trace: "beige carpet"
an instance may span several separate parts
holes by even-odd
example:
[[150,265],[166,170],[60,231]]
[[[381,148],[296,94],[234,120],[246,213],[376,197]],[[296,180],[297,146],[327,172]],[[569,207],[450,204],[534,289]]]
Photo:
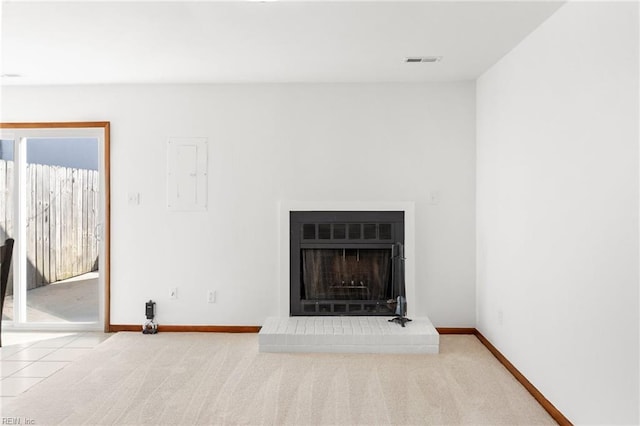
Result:
[[38,425],[48,424],[187,425],[195,424],[302,425],[312,424],[335,425],[429,425],[444,424],[531,425],[555,423],[519,383],[498,362],[474,336],[441,336],[440,355],[305,354],[259,353],[257,334],[187,333],[161,333],[157,335],[143,335],[139,333],[118,333],[95,348],[92,352],[10,402],[2,404],[2,417],[29,417]]

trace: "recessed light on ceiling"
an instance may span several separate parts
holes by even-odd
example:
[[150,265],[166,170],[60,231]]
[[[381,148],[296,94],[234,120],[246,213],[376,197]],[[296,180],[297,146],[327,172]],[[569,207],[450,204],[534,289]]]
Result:
[[406,57],[403,62],[410,63],[432,63],[439,62],[442,60],[442,56],[429,56],[421,57],[415,56],[417,57]]

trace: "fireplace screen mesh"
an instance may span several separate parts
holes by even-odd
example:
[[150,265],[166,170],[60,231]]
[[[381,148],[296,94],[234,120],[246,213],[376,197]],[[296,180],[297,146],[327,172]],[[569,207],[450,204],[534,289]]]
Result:
[[390,296],[390,273],[391,265],[390,261],[391,253],[390,249],[302,249],[302,276],[304,293],[302,299],[313,300],[385,300]]

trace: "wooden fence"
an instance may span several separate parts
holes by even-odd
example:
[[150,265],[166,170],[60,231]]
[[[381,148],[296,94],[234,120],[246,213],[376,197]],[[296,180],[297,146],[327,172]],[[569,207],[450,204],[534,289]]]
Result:
[[[27,233],[27,289],[31,289],[93,271],[98,269],[98,241],[96,237],[96,227],[99,222],[99,176],[98,171],[28,163],[26,173],[27,198],[26,203]],[[0,160],[0,242],[9,237],[15,238],[14,204],[16,199],[13,186],[14,176],[14,162]]]

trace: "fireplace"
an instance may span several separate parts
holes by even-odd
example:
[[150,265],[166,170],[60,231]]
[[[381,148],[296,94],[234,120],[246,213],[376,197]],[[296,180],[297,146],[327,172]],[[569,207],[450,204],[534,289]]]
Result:
[[404,244],[404,211],[290,211],[290,316],[356,315],[393,315],[395,307],[387,302],[401,290],[404,294],[404,280],[398,280],[392,260],[395,245]]

